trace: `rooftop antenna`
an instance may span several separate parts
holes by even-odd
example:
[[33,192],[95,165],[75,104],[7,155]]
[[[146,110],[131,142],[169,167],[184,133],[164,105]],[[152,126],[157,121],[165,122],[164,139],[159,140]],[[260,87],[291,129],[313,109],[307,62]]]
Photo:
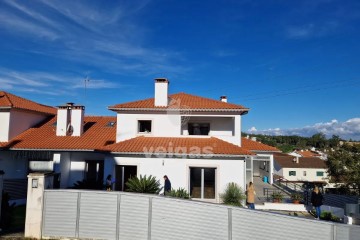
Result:
[[90,81],[89,77],[87,75],[84,80],[84,84],[85,96],[85,104],[86,106],[87,92],[87,85]]

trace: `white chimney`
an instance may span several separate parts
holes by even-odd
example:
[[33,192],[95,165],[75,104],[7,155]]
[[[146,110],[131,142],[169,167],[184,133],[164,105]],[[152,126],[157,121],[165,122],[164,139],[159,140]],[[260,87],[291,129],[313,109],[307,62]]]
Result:
[[256,137],[251,137],[251,140],[256,142]]
[[220,96],[220,101],[223,102],[227,102],[227,97],[223,95],[224,96]]
[[84,111],[84,106],[75,106],[74,103],[68,103],[64,106],[59,106],[58,109],[57,116],[56,135],[59,136],[79,136],[83,133]]
[[293,160],[293,162],[299,164],[299,157],[296,156]]
[[165,78],[159,78],[155,79],[155,92],[154,105],[157,107],[167,107],[168,105],[168,91],[169,81]]

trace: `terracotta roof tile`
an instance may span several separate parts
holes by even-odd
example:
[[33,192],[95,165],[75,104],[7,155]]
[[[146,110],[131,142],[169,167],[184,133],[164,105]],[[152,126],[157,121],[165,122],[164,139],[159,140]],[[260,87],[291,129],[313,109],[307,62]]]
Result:
[[131,109],[132,110],[148,109],[167,110],[175,109],[190,110],[188,111],[195,110],[202,110],[200,109],[209,110],[229,110],[248,111],[248,109],[240,105],[228,103],[217,100],[202,97],[188,94],[184,93],[179,93],[170,95],[169,94],[170,102],[168,107],[155,107],[154,102],[154,98],[120,104],[115,105],[108,108],[115,111]]
[[303,157],[317,157],[321,156],[320,154],[312,152],[313,151],[297,151],[295,152],[299,154]]
[[11,108],[27,110],[43,113],[50,115],[55,115],[57,111],[56,108],[37,103],[24,98],[19,97],[15,95],[8,93],[4,91],[0,91],[0,108]]
[[214,137],[208,138],[199,138],[177,137],[147,137],[141,136],[107,146],[105,149],[113,152],[134,153],[161,153],[198,154],[210,154],[233,155],[254,155],[250,151]]
[[48,122],[38,128],[31,128],[18,136],[4,146],[3,147],[14,149],[37,149],[76,150],[97,150],[101,149],[105,146],[114,143],[116,139],[116,123],[112,126],[107,125],[110,122],[116,122],[116,117],[92,117],[88,116],[84,118],[84,132],[80,137],[72,136],[56,136],[56,117],[51,118]]
[[293,160],[297,158],[296,157],[285,154],[276,153],[275,155],[274,153],[274,161],[279,164],[282,168],[318,168],[325,169],[326,165],[325,161],[317,157],[299,157],[299,163],[297,163]]
[[242,147],[251,151],[259,151],[276,152],[281,152],[280,150],[275,147],[264,144],[260,142],[257,142],[247,138],[243,137],[241,141],[241,143]]

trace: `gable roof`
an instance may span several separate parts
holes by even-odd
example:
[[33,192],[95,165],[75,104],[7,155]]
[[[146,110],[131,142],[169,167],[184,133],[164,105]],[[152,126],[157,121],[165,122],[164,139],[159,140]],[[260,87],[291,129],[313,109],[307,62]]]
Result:
[[169,102],[169,106],[165,107],[154,106],[154,98],[119,104],[113,106],[107,107],[111,110],[115,111],[144,110],[169,111],[173,110],[196,111],[208,110],[219,111],[240,111],[246,114],[249,109],[240,105],[228,103],[217,100],[206,98],[185,93],[179,93],[175,94],[169,95],[170,100]]
[[297,163],[293,160],[297,158],[296,157],[285,154],[276,153],[275,155],[274,153],[274,160],[280,167],[285,168],[301,168],[322,169],[327,169],[325,161],[317,157],[299,157],[299,163]]
[[[94,116],[88,116],[84,118],[84,131],[82,135],[78,137],[74,136],[56,136],[56,117],[54,117],[38,128],[34,127],[29,129],[16,137],[4,146],[3,147],[13,149],[51,150],[78,150],[87,151],[100,150],[105,146],[114,143],[116,139],[116,117]],[[115,122],[111,127],[108,122]]]
[[212,154],[221,155],[238,155],[254,155],[250,151],[214,137],[206,138],[173,137],[149,137],[141,136],[110,145],[104,148],[105,149],[115,153],[149,154],[165,154],[163,153],[186,155],[214,155]]
[[275,147],[264,144],[263,143],[254,141],[245,137],[242,137],[241,141],[241,145],[242,147],[251,151],[255,151],[255,152],[259,151],[260,152],[264,151],[269,152],[281,152],[280,150]]
[[19,97],[15,95],[8,93],[4,91],[0,91],[0,109],[3,108],[9,109],[13,108],[17,109],[26,110],[42,113],[49,115],[55,115],[57,111],[56,108],[37,103],[24,98]]

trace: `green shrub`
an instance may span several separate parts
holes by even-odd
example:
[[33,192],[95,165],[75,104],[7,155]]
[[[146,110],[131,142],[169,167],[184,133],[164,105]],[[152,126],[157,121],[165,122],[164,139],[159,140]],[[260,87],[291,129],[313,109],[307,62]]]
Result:
[[159,194],[162,189],[159,179],[158,181],[154,176],[150,175],[147,177],[145,174],[144,176],[140,175],[140,179],[136,176],[129,179],[126,183],[126,185],[128,188],[126,191],[130,192],[145,193]]
[[341,221],[340,218],[335,215],[334,215],[330,212],[326,211],[322,211],[324,212],[321,212],[320,217],[320,219],[330,221],[336,222],[340,222]]
[[291,199],[294,201],[302,201],[303,199],[303,194],[298,192],[295,192],[291,194]]
[[284,197],[280,191],[274,191],[271,196],[271,198],[272,198],[274,202],[282,202],[282,201]]
[[180,188],[176,190],[173,189],[165,195],[168,196],[179,198],[186,199],[190,199],[190,196],[188,192],[183,188]]
[[242,188],[237,185],[236,183],[232,182],[230,183],[228,183],[226,188],[223,194],[220,194],[221,199],[222,199],[224,204],[228,205],[237,206],[243,206],[242,202],[246,199],[246,196]]

